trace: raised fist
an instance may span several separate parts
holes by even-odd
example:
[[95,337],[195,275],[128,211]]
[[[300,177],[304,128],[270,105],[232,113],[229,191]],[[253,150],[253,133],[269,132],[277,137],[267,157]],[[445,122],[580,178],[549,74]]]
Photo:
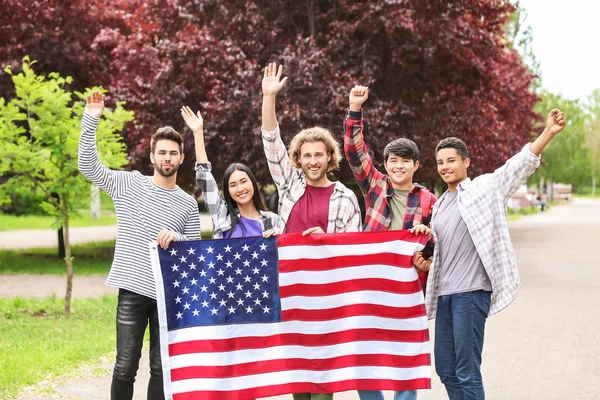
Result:
[[558,109],[552,109],[548,115],[546,129],[550,134],[554,135],[562,131],[565,126],[565,121],[563,113]]
[[368,87],[358,85],[351,89],[349,97],[349,107],[351,111],[360,111],[362,105],[368,98],[369,91]]

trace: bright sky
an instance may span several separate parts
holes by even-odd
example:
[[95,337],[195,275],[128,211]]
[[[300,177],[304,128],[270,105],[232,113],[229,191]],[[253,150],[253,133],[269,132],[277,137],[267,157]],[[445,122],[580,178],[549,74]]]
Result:
[[594,0],[519,0],[520,6],[525,9],[528,17],[525,24],[531,26],[533,39],[532,45],[534,54],[540,63],[543,87],[554,93],[562,93],[566,98],[573,99],[579,98],[584,99],[596,88],[600,88],[600,1]]

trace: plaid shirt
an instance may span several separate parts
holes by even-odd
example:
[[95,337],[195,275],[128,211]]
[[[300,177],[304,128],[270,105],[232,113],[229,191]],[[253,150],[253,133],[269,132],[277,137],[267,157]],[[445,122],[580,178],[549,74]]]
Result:
[[[279,215],[286,225],[293,207],[304,194],[307,184],[304,172],[293,167],[286,148],[280,136],[279,125],[272,131],[267,131],[261,128],[263,144],[271,175],[277,187],[279,196]],[[357,232],[361,230],[361,221],[360,210],[356,196],[351,190],[338,181],[335,185],[334,191],[330,199],[327,230],[328,233],[350,232]]]
[[[344,141],[344,150],[356,180],[365,198],[366,213],[364,231],[388,231],[392,218],[392,210],[389,199],[395,194],[390,178],[376,169],[373,165],[372,159],[364,142],[362,112],[348,111],[344,123],[345,132]],[[430,209],[428,214],[431,215],[431,208],[437,199],[434,195],[421,186],[415,183],[407,198],[407,207],[403,222],[403,229],[412,229],[413,225],[423,224],[428,225],[428,221],[423,221],[421,203],[421,192],[426,191],[425,195],[429,196]]]
[[[520,285],[515,255],[509,234],[506,218],[506,207],[508,199],[514,194],[539,165],[540,157],[533,154],[528,143],[522,151],[511,158],[493,173],[481,175],[472,181],[468,178],[458,185],[458,209],[466,225],[492,285],[492,296],[489,315],[497,313],[509,305],[517,296]],[[427,297],[426,301],[429,319],[434,318],[436,314],[439,289],[439,271],[436,267],[438,252],[434,250],[433,262],[429,273]],[[432,227],[436,240],[435,220],[439,205],[443,203],[446,193],[440,197],[433,210]]]
[[[219,193],[217,183],[211,172],[211,162],[205,163],[196,163],[196,181],[202,192],[207,208],[211,214],[214,226],[213,238],[218,239],[223,238],[225,232],[231,229],[231,219],[226,203]],[[260,222],[263,232],[274,228],[278,233],[283,233],[285,226],[281,218],[276,214],[271,212],[259,210],[260,214]]]

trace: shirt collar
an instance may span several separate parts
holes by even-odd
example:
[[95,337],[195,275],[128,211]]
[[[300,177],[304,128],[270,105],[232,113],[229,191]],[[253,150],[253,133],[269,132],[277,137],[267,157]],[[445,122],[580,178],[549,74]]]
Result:
[[[393,185],[390,178],[386,174],[387,180],[386,197],[392,197],[394,194],[394,190]],[[409,193],[409,194],[413,194],[417,191],[423,189],[423,187],[417,183],[413,183],[413,185]]]
[[465,180],[458,184],[457,188],[461,190],[462,191],[467,190],[470,185],[471,185],[472,181],[468,176]]

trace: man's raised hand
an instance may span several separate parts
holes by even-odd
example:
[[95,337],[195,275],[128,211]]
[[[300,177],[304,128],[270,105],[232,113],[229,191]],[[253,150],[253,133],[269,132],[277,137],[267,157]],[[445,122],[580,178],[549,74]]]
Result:
[[277,68],[277,63],[269,63],[264,70],[264,74],[262,82],[262,90],[264,96],[275,96],[283,87],[287,81],[288,77],[281,79],[283,66],[281,65]]
[[362,105],[368,98],[369,91],[368,87],[358,85],[351,89],[349,97],[349,107],[351,111],[360,111]]
[[565,125],[565,121],[563,113],[558,109],[552,109],[548,115],[546,129],[550,134],[554,135],[558,133],[564,129]]
[[181,114],[187,126],[191,129],[194,134],[198,133],[202,133],[203,127],[203,119],[199,110],[196,116],[189,106],[183,106],[181,109]]
[[84,112],[96,118],[100,118],[102,114],[104,109],[104,105],[103,96],[99,91],[93,91],[91,95],[87,97],[86,106]]

